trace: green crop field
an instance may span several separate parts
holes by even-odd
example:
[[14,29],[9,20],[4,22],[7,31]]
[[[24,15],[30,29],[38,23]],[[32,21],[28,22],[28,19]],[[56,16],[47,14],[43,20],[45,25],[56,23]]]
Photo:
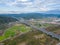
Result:
[[0,40],[3,40],[9,37],[12,37],[18,34],[28,32],[30,29],[31,31],[31,28],[26,26],[27,25],[22,25],[16,26],[17,25],[13,26],[10,28],[9,27],[1,37],[0,35]]
[[54,25],[52,24],[45,23],[43,24],[39,24],[35,23],[34,25],[40,28],[41,27],[45,27],[43,28],[49,27]]

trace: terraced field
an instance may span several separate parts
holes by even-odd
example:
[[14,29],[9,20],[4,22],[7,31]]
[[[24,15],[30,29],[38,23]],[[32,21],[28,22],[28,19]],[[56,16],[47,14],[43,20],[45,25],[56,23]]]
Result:
[[10,28],[7,29],[1,37],[0,35],[0,41],[10,37],[13,37],[21,33],[23,33],[27,32],[31,30],[31,28],[26,26],[27,25],[20,24],[16,24]]

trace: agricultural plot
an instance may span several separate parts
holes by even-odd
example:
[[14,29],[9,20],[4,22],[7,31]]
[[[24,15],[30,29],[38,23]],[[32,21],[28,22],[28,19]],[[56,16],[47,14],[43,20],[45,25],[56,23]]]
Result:
[[21,25],[19,24],[14,25],[16,26],[12,26],[12,27],[7,29],[1,37],[0,35],[0,41],[10,37],[13,37],[21,33],[23,33],[27,32],[31,30],[31,28],[27,26],[22,24]]
[[49,23],[40,24],[36,23],[33,25],[38,27],[39,28],[43,28],[41,27],[46,28],[54,25],[52,24],[47,24]]
[[60,35],[60,25],[56,25],[58,26],[51,26],[46,28],[46,30],[53,32]]

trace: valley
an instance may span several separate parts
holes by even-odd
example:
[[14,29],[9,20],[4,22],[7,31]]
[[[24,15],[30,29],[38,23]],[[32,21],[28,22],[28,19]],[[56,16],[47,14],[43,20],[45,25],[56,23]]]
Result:
[[[1,25],[0,25],[0,44],[3,44],[3,45],[57,45],[58,43],[60,43],[60,22],[59,22],[60,20],[59,20],[60,18],[55,18],[56,17],[52,18],[52,17],[48,17],[48,18],[40,18],[40,19],[34,19],[34,18],[31,18],[31,19],[25,19],[25,18],[16,18],[16,17],[13,17],[13,18],[11,17],[11,19],[12,21],[10,21],[10,19],[8,19],[9,20],[8,23],[4,21],[4,23],[1,23]],[[54,23],[52,23],[53,21]],[[57,35],[58,37],[56,37]],[[5,18],[5,17],[4,17]],[[3,20],[4,20],[4,19]],[[6,19],[7,20],[7,19]],[[14,21],[13,21],[14,20]],[[2,21],[3,22],[3,21]],[[50,33],[51,33],[51,34]],[[54,35],[53,34],[54,34]],[[56,35],[55,34],[56,34]],[[55,36],[54,35],[55,35]]]

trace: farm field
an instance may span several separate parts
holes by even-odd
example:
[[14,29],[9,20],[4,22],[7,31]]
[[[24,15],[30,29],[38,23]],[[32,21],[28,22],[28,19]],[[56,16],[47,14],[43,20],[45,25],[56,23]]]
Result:
[[46,28],[54,25],[50,24],[44,23],[46,24],[36,24],[34,25],[40,28],[41,27]]
[[25,25],[21,24],[17,24],[7,29],[1,37],[0,35],[0,41],[10,37],[13,37],[21,33],[23,33],[27,32],[31,30],[31,28]]
[[46,30],[53,32],[60,35],[60,25],[56,26],[51,26],[46,28]]

